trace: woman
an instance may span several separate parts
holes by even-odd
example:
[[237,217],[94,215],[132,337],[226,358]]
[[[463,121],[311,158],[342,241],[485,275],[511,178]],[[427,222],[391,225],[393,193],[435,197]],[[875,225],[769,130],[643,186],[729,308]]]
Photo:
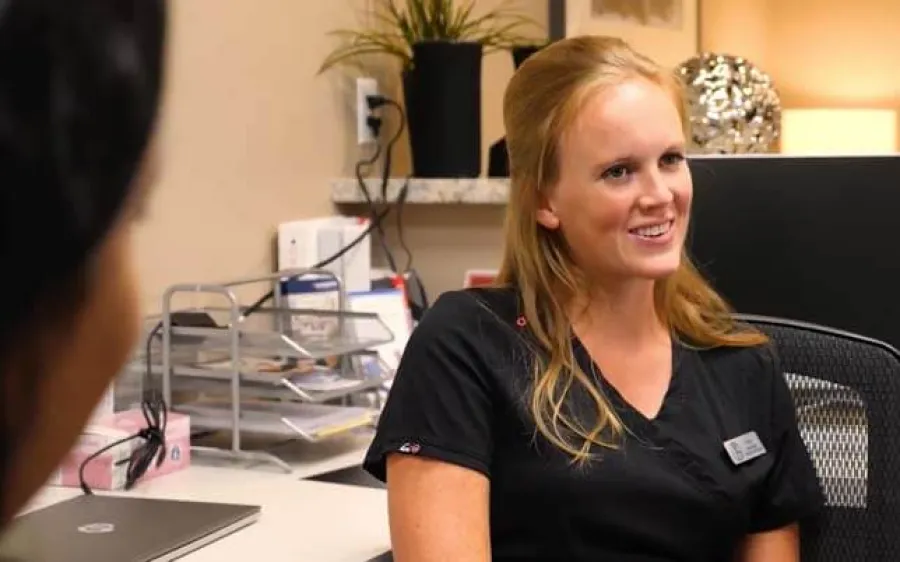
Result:
[[4,529],[47,478],[74,443],[101,394],[123,366],[139,332],[139,316],[131,260],[131,232],[151,176],[145,157],[157,111],[161,82],[165,10],[163,0],[7,0],[0,4],[0,264],[0,292],[5,298],[0,321],[0,479],[0,510]]
[[[393,547],[398,562],[513,560],[797,562],[799,521],[814,512],[823,501],[815,473],[796,426],[792,401],[774,354],[762,333],[731,323],[726,306],[683,255],[693,188],[685,157],[686,116],[683,90],[675,77],[613,38],[583,37],[558,41],[529,58],[514,75],[504,97],[504,113],[511,167],[511,188],[499,288],[445,293],[433,306],[410,338],[365,467],[387,483]],[[726,454],[725,442],[735,439],[749,455]]]

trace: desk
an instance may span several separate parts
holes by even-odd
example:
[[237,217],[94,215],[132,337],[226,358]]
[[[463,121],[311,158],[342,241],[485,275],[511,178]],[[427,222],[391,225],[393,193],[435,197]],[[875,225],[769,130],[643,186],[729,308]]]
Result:
[[[295,474],[288,474],[259,468],[253,469],[222,466],[211,466],[199,456],[187,470],[143,483],[130,492],[109,492],[113,495],[132,495],[151,498],[255,504],[263,506],[259,522],[186,556],[184,562],[244,562],[257,560],[261,562],[363,562],[389,549],[386,494],[384,490],[307,481],[300,479],[360,463],[370,436],[360,435],[355,439],[303,446],[301,456],[307,460],[295,463]],[[32,502],[28,509],[35,509],[79,495],[81,490],[47,486]],[[343,450],[343,454],[333,455],[335,450]]]
[[[186,562],[364,562],[389,549],[386,491],[378,489],[300,480],[320,474],[360,464],[371,439],[371,433],[363,432],[347,439],[335,439],[312,445],[306,444],[279,451],[280,456],[294,467],[294,474],[287,474],[270,466],[240,467],[222,460],[196,456],[190,469],[143,483],[131,492],[112,492],[113,495],[132,495],[153,498],[253,504],[263,506],[260,521],[184,557]],[[47,487],[34,500],[28,509],[34,509],[77,496],[81,490],[71,488]],[[864,472],[855,471],[852,463],[840,463],[838,474],[826,474],[826,478],[846,478],[851,487],[865,490]],[[834,488],[839,482],[829,482]]]

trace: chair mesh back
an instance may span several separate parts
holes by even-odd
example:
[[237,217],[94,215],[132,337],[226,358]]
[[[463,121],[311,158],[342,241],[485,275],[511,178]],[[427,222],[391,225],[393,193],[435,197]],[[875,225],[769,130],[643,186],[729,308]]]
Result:
[[777,346],[785,376],[794,398],[800,430],[817,470],[827,503],[826,514],[817,525],[803,527],[803,562],[814,562],[858,560],[900,562],[900,487],[895,483],[900,474],[900,354],[887,344],[840,331],[786,320],[743,316],[746,320],[769,334]]
[[865,508],[868,477],[868,420],[865,404],[857,391],[852,388],[797,373],[784,373],[794,398],[799,428],[818,472],[828,505],[857,508]]

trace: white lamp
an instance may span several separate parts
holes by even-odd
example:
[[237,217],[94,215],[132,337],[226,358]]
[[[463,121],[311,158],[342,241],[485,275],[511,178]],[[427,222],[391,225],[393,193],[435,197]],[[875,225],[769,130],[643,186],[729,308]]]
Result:
[[898,151],[898,127],[897,114],[894,110],[871,109],[787,109],[782,111],[781,152],[785,154],[798,155],[857,155],[890,154]]

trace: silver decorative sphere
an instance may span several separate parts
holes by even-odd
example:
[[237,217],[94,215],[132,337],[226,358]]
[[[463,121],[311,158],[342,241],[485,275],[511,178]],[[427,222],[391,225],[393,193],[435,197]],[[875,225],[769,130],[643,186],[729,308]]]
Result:
[[689,151],[696,153],[717,154],[760,153],[772,151],[780,134],[781,116],[780,99],[769,75],[744,58],[725,54],[704,53],[689,59],[678,66],[677,71],[687,88],[689,98],[691,134]]

